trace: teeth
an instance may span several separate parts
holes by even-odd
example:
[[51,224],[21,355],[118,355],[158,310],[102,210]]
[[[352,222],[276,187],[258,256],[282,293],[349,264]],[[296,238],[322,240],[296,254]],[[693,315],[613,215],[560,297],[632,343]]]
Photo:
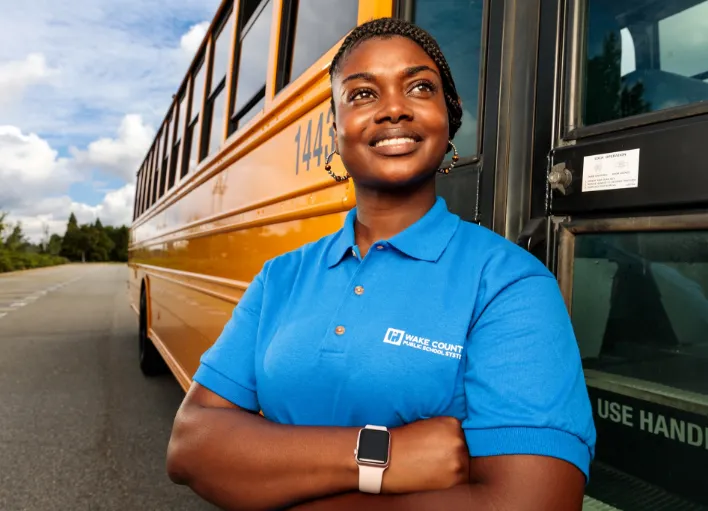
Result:
[[392,145],[400,145],[408,143],[415,143],[414,139],[405,137],[407,138],[397,138],[385,139],[380,141],[375,144],[375,147],[387,146]]

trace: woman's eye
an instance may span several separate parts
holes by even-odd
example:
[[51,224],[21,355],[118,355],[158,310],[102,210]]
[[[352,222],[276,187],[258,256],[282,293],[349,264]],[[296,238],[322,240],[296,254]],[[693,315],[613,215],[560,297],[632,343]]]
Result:
[[426,93],[433,92],[435,89],[433,85],[425,82],[422,82],[415,85],[414,84],[413,90],[416,92],[421,92]]
[[360,90],[354,92],[351,97],[352,102],[353,101],[355,100],[368,99],[374,96],[373,95],[372,91],[368,90]]

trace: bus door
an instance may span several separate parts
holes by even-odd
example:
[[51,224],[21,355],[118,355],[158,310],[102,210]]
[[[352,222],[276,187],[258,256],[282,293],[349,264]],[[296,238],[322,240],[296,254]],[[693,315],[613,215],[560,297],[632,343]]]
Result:
[[552,147],[535,147],[536,152],[546,152],[548,164],[535,171],[534,209],[548,215],[546,262],[555,271],[570,312],[579,345],[598,434],[597,451],[588,494],[619,509],[701,509],[708,504],[708,206],[708,0],[566,0],[557,10],[558,45],[539,57],[539,67],[558,70],[551,83],[555,100]]

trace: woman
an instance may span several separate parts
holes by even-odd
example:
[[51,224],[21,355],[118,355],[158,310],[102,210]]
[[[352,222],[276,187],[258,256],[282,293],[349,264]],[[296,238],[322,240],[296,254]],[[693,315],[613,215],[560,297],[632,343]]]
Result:
[[461,123],[461,106],[448,65],[436,42],[423,30],[402,20],[380,19],[357,27],[344,41],[330,68],[337,149],[348,175],[331,174],[336,180],[353,179],[358,203],[339,232],[266,263],[245,294],[215,345],[205,355],[177,416],[168,454],[168,473],[175,482],[188,485],[208,501],[227,509],[272,509],[351,492],[358,506],[411,507],[445,500],[447,508],[535,510],[580,509],[596,438],[573,330],[554,278],[534,257],[490,231],[453,216],[435,192],[435,176]]

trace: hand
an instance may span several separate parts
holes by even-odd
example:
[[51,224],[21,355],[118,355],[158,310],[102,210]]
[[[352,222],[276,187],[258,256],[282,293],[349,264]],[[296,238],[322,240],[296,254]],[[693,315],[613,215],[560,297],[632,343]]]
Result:
[[435,490],[444,490],[469,481],[469,453],[460,421],[452,417],[437,417],[416,422],[391,430],[391,460],[389,468],[383,474],[382,493],[408,493]]

